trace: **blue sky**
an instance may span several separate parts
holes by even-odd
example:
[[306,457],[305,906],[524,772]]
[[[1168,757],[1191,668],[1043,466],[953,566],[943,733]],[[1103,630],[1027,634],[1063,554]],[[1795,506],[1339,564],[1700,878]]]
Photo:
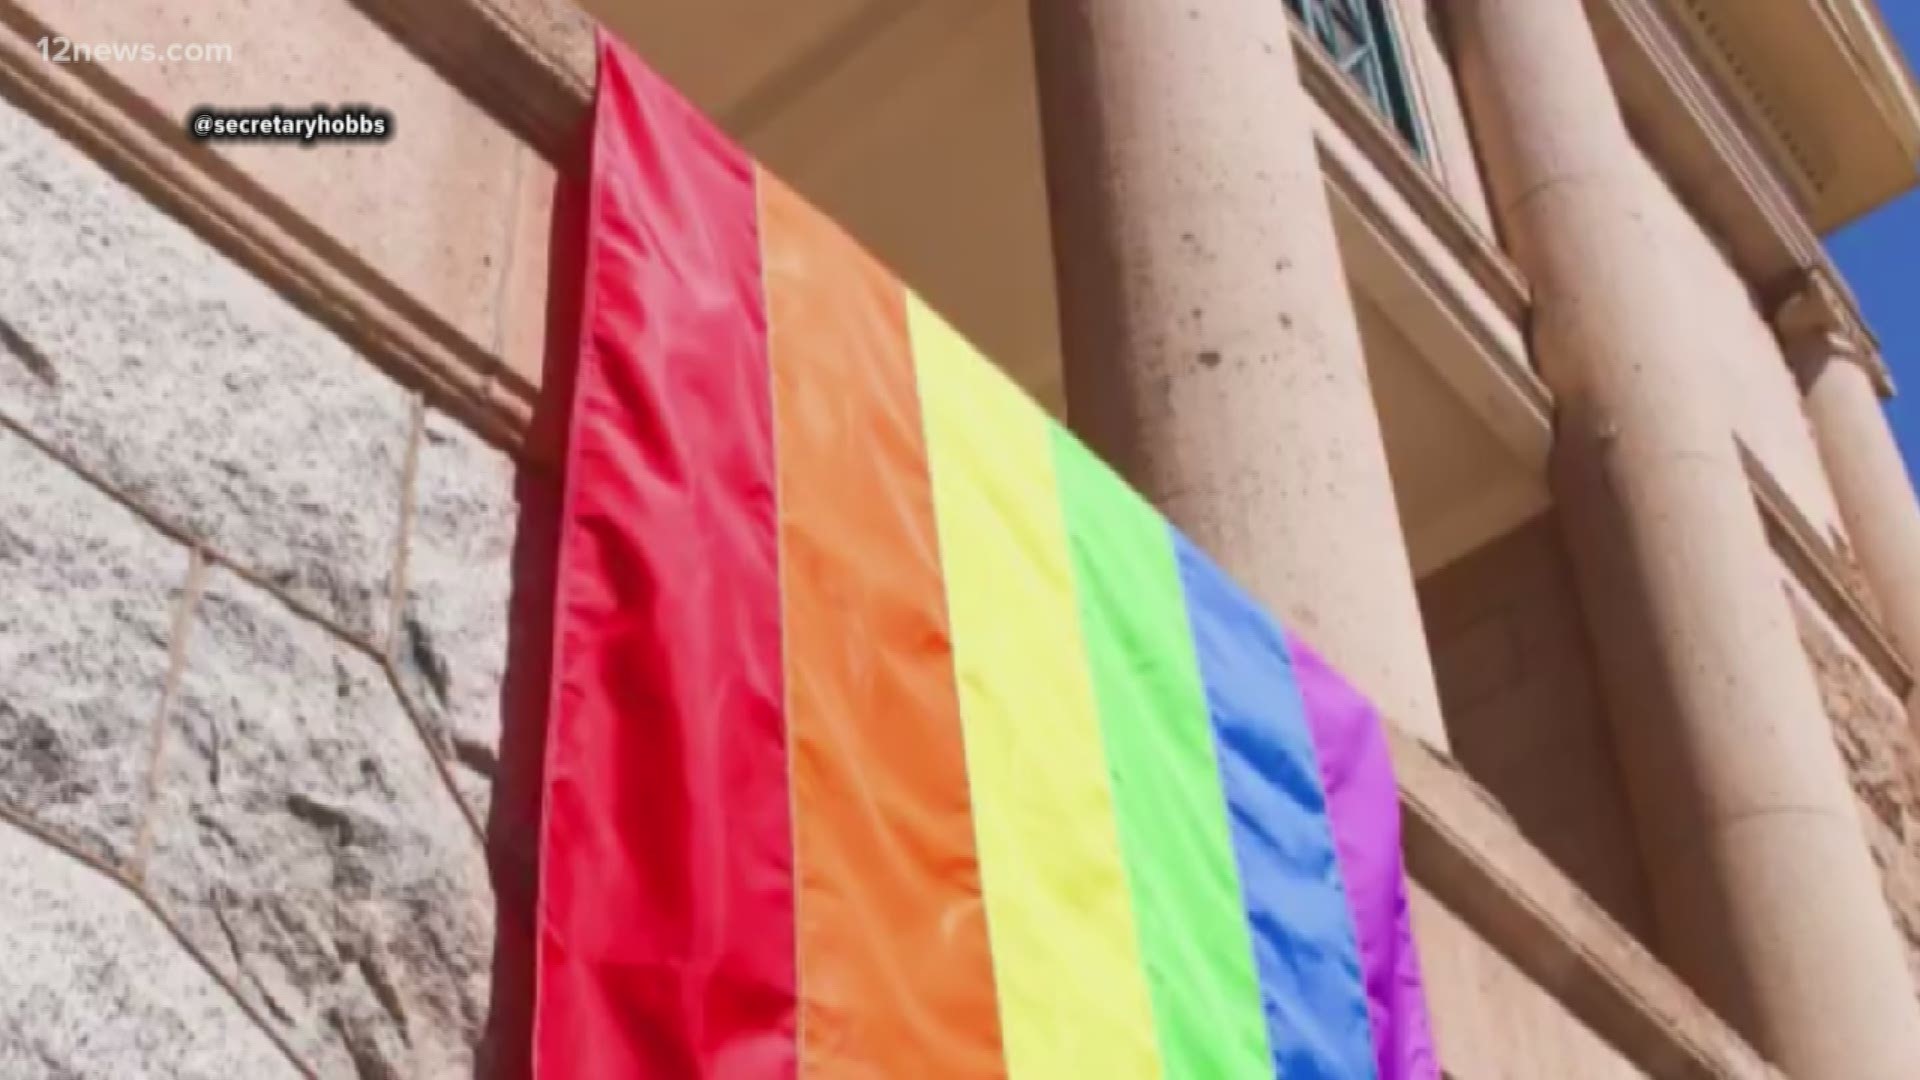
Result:
[[[1858,295],[1868,319],[1878,337],[1901,393],[1889,404],[1889,416],[1904,451],[1910,473],[1920,478],[1920,287],[1920,192],[1912,192],[1829,238],[1828,248]],[[1881,0],[1881,8],[1910,60],[1920,57],[1920,3],[1915,0]]]

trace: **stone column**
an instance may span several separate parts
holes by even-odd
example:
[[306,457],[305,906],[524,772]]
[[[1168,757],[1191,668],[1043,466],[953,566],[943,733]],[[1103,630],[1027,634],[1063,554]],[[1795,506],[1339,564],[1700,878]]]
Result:
[[1291,48],[1290,16],[1280,0],[1222,0],[1194,5],[1152,0],[1033,0],[1032,11],[1062,314],[1070,418],[1078,432],[1287,623],[1326,653],[1400,725],[1434,746],[1445,746],[1437,693],[1358,330]]
[[1456,0],[1446,5],[1497,220],[1534,289],[1533,347],[1541,373],[1556,395],[1559,411],[1552,479],[1597,651],[1654,904],[1661,953],[1706,999],[1794,1077],[1894,1080],[1912,1077],[1920,1056],[1920,1009],[1846,775],[1745,476],[1705,345],[1714,328],[1698,319],[1688,283],[1665,257],[1651,198],[1665,197],[1641,168],[1580,0]]
[[[1784,301],[1774,317],[1784,348],[1804,391],[1804,404],[1851,543],[1876,607],[1907,663],[1920,670],[1920,503],[1880,403],[1888,381],[1876,358],[1876,346],[1824,269],[1810,272],[1799,289]],[[1920,726],[1920,692],[1909,699],[1909,717]]]

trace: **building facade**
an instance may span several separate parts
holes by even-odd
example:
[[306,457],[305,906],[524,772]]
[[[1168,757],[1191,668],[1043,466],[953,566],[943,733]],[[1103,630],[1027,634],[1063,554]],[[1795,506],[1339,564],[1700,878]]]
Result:
[[[1920,1075],[1920,509],[1879,405],[1892,379],[1818,238],[1911,188],[1920,158],[1920,96],[1871,0],[725,0],[677,4],[621,0],[0,0],[0,959],[0,1076],[521,1076],[539,751],[543,632],[581,141],[592,95],[594,18],[627,40],[769,166],[846,225],[1362,687],[1394,721],[1416,924],[1444,1066],[1456,1080],[1723,1077],[1895,1080]],[[380,109],[395,128],[385,141],[196,140],[191,115],[318,103]]]

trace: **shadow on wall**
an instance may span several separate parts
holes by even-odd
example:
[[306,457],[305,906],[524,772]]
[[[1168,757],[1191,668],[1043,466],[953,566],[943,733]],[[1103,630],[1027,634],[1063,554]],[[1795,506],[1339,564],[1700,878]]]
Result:
[[499,761],[486,831],[487,861],[496,904],[495,943],[489,1016],[475,1067],[476,1080],[527,1080],[531,1075],[531,1036],[535,978],[535,923],[557,568],[557,536],[562,497],[562,465],[579,339],[587,200],[587,127],[575,136],[576,149],[556,185],[549,235],[548,321],[541,390],[516,479],[517,522],[506,663],[500,698]]

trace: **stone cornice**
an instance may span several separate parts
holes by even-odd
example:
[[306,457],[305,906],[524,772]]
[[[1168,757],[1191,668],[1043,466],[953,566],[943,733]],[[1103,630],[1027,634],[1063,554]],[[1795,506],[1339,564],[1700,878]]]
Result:
[[576,148],[574,136],[587,117],[594,84],[595,51],[592,19],[569,0],[350,0],[556,166],[565,164]]
[[1876,10],[1880,0],[1777,0],[1757,6],[1752,0],[1661,0],[1662,6],[1769,156],[1820,232],[1843,225],[1914,186],[1916,157],[1920,155],[1920,113],[1910,76]]
[[1695,65],[1691,55],[1654,0],[1585,0],[1630,124],[1659,162],[1689,191],[1719,189],[1725,197],[1698,208],[1734,248],[1735,259],[1753,280],[1771,282],[1820,261],[1820,245],[1785,186],[1774,174],[1735,116]]
[[1410,737],[1393,734],[1393,756],[1399,782],[1406,855],[1411,875],[1486,940],[1651,1078],[1662,1080],[1781,1080],[1785,1079],[1527,840],[1494,801],[1453,764]]
[[1762,302],[1798,288],[1811,270],[1829,281],[1835,302],[1864,326],[1857,304],[1791,192],[1735,114],[1698,67],[1684,41],[1655,0],[1583,0],[1602,44],[1620,102],[1636,134],[1691,207],[1725,245],[1738,270]]

